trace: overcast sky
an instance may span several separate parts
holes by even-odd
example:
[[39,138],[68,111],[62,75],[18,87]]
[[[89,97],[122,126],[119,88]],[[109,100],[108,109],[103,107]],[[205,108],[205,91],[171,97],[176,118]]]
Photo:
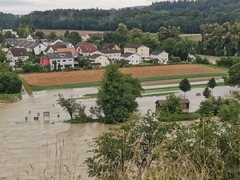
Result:
[[138,6],[147,5],[151,5],[151,3],[157,1],[162,1],[160,0],[0,0],[0,12],[16,14],[27,14],[33,11],[40,11],[56,9],[87,9],[94,8],[105,9],[109,9],[113,8],[116,9],[126,7]]

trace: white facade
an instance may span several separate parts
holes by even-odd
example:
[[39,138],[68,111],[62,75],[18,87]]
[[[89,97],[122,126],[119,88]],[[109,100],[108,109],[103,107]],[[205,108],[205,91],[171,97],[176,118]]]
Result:
[[38,44],[40,45],[36,46],[33,48],[35,55],[40,55],[43,51],[44,53],[44,50],[48,47],[43,44]]
[[57,70],[59,66],[59,64],[61,69],[70,68],[74,68],[74,58],[58,58],[56,59],[50,59],[50,64],[51,70],[54,70],[54,62],[55,60],[57,64],[56,65]]
[[20,59],[23,61],[25,61],[30,57],[28,56],[23,56],[25,55],[19,56],[14,56],[11,52],[10,50],[8,51],[6,56],[7,60],[13,61],[14,62]]
[[128,53],[130,54],[127,56],[125,56],[125,54],[122,55],[120,59],[121,61],[122,59],[125,60],[129,61],[129,64],[136,65],[140,63],[141,57],[137,54]]
[[107,59],[114,60],[119,60],[121,56],[121,51],[117,52],[111,51],[113,52],[109,51],[107,53],[103,51],[98,51],[100,50],[96,51],[90,54],[90,55],[97,54],[101,54],[107,57],[109,58]]
[[128,46],[124,47],[124,53],[134,53],[138,54],[141,58],[144,58],[149,56],[150,49],[147,47],[143,45],[128,45],[130,46],[126,45]]
[[167,63],[169,59],[169,54],[167,52],[163,51],[155,54],[154,53],[150,55],[150,58],[152,59],[156,59],[159,61],[157,62],[163,64],[167,64]]
[[[105,67],[105,66],[109,65],[110,61],[107,59],[109,58],[103,55],[99,55],[98,57],[94,58],[94,63],[100,63],[101,65],[101,67]],[[91,57],[90,58],[91,60]]]

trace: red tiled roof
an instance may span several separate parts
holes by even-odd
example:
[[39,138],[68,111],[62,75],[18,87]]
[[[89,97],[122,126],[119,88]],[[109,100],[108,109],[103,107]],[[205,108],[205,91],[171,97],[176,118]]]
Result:
[[93,44],[91,43],[87,43],[89,44],[79,44],[78,46],[81,50],[83,52],[93,52],[97,51],[97,47]]

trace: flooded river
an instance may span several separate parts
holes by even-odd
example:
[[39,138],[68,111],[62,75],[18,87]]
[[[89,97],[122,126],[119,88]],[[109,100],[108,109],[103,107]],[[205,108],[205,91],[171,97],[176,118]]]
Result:
[[[55,179],[73,179],[80,175],[84,180],[88,179],[86,171],[86,167],[83,163],[88,156],[89,145],[92,141],[92,138],[96,137],[108,130],[109,125],[94,123],[88,123],[76,125],[66,124],[62,122],[70,117],[60,106],[56,104],[57,94],[60,93],[67,97],[71,95],[75,97],[80,97],[86,93],[97,93],[97,88],[80,88],[78,89],[72,89],[34,92],[33,96],[24,95],[22,100],[16,103],[4,104],[0,104],[0,180],[7,179],[8,180],[17,179],[41,179],[55,177]],[[138,99],[140,113],[145,114],[149,108],[154,111],[155,105],[155,101],[159,99],[164,99],[164,97],[150,97]],[[190,101],[190,111],[194,111],[198,108],[200,103],[205,98],[202,96],[195,96],[196,92],[202,92],[202,89],[194,89],[186,94]],[[228,93],[230,89],[229,87],[214,88],[214,95],[218,96]],[[85,105],[87,110],[95,103],[95,99],[80,99],[81,103]],[[44,112],[50,112],[50,118],[42,116]]]

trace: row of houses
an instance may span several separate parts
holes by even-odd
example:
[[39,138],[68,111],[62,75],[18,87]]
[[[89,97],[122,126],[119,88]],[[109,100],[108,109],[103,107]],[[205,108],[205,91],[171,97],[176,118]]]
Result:
[[168,53],[164,51],[155,51],[151,53],[149,48],[141,44],[129,44],[125,46],[123,50],[116,44],[106,43],[102,44],[99,48],[94,43],[80,42],[74,47],[70,42],[64,42],[60,40],[53,41],[45,39],[39,40],[35,35],[29,35],[26,39],[10,38],[5,40],[5,45],[15,47],[9,49],[6,54],[7,59],[13,62],[15,62],[20,59],[24,61],[29,58],[28,56],[28,52],[31,52],[36,55],[40,55],[43,54],[40,59],[40,64],[43,66],[48,66],[52,69],[54,68],[55,64],[62,69],[67,68],[73,68],[78,65],[78,61],[75,59],[87,59],[93,64],[100,67],[103,67],[107,65],[113,60],[117,61],[122,60],[127,61],[129,64],[136,65],[140,63],[144,60],[155,60],[160,63],[167,64],[168,60]]

